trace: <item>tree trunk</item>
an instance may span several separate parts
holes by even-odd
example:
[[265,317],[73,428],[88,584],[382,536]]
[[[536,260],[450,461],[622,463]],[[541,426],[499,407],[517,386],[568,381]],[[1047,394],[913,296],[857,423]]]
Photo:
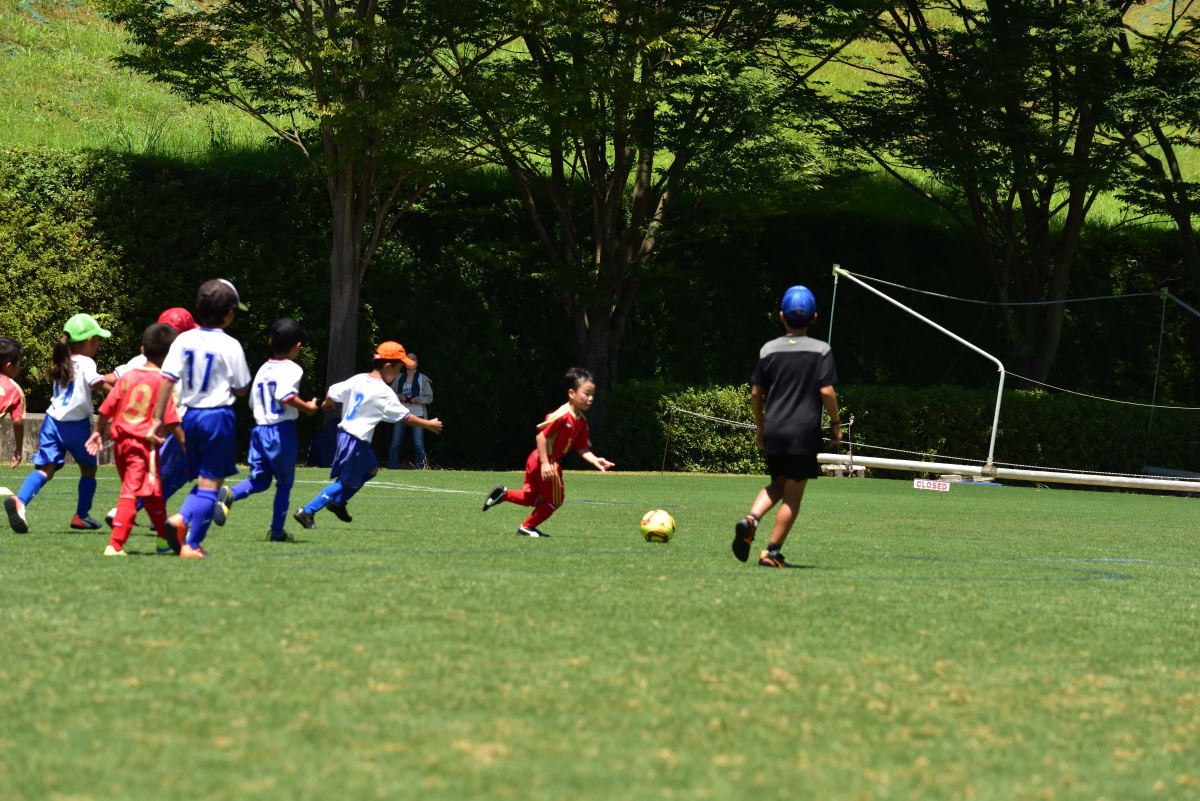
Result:
[[326,372],[327,385],[343,380],[354,373],[359,348],[357,341],[362,273],[358,244],[362,231],[361,222],[355,219],[352,187],[348,176],[341,175],[331,179],[331,199],[333,207],[330,265],[330,320]]

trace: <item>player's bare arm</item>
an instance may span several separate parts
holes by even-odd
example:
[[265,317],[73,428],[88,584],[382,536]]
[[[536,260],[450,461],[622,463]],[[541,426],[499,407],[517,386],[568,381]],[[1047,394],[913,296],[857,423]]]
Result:
[[443,429],[443,424],[438,418],[424,419],[411,414],[405,419],[405,423],[411,426],[422,428],[439,435]]
[[760,448],[764,447],[764,422],[765,394],[761,385],[751,385],[751,408],[756,427],[756,439],[757,443]]
[[602,472],[606,472],[610,469],[616,466],[615,463],[603,457],[598,456],[589,450],[581,453],[582,458]]
[[321,406],[320,402],[316,397],[309,401],[304,400],[297,395],[283,402],[287,405],[296,408],[303,413],[307,415],[312,415],[316,413]]
[[821,387],[820,391],[822,402],[828,414],[831,421],[831,431],[830,438],[833,444],[841,443],[842,437],[842,433],[836,392],[833,385]]

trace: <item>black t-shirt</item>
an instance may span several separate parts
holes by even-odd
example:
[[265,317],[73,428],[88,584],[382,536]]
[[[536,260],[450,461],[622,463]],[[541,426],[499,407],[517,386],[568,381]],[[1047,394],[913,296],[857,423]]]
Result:
[[752,385],[762,386],[765,397],[764,448],[767,454],[795,453],[814,454],[821,451],[821,423],[822,403],[820,393],[822,387],[835,385],[837,380],[832,351],[827,343],[804,336],[785,335],[768,342],[762,347],[751,378]]

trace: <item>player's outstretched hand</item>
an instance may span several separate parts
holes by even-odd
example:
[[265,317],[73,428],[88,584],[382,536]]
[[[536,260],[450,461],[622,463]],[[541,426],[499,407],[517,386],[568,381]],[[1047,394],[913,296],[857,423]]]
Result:
[[10,468],[15,469],[21,465],[22,459],[21,455],[14,453],[10,461]]
[[85,449],[90,455],[95,456],[101,451],[103,441],[101,435],[98,431],[94,431],[85,442]]
[[439,434],[443,431],[443,423],[437,418],[427,419],[428,424],[427,429]]
[[610,469],[616,466],[614,462],[602,457],[596,457],[595,466],[602,472],[606,472]]

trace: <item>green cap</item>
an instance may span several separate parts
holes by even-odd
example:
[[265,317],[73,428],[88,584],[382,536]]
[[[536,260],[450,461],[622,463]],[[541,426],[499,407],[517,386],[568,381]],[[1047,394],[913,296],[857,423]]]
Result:
[[63,330],[71,342],[80,342],[95,336],[106,338],[111,337],[111,332],[101,327],[91,315],[84,313],[79,313],[70,318],[64,326]]

